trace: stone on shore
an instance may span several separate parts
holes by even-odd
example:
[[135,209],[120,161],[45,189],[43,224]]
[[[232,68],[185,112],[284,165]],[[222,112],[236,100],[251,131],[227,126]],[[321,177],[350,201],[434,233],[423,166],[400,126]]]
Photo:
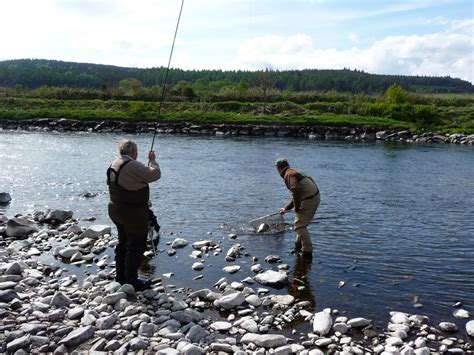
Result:
[[371,320],[366,319],[361,317],[359,317],[351,319],[346,323],[353,328],[361,328],[371,324]]
[[226,309],[231,309],[241,305],[245,302],[245,295],[241,292],[234,292],[227,295],[222,296],[220,299],[216,300],[217,304],[222,307]]
[[323,311],[316,313],[313,320],[313,332],[318,334],[321,336],[328,334],[331,329],[333,322],[331,315],[327,312]]
[[91,326],[84,326],[86,327],[81,327],[76,329],[71,332],[64,338],[58,343],[64,345],[67,347],[74,347],[93,337],[94,335],[94,328]]
[[442,322],[440,323],[439,324],[439,328],[443,331],[453,333],[458,331],[458,328],[456,324],[451,322]]
[[274,287],[278,287],[286,285],[288,282],[288,278],[287,274],[283,272],[279,272],[271,270],[267,270],[263,272],[254,276],[254,280],[263,285],[273,286]]
[[188,241],[182,238],[177,238],[172,242],[171,247],[173,249],[182,248],[188,245]]
[[103,236],[107,234],[111,234],[111,227],[107,225],[92,225],[81,234],[80,237],[83,238],[98,239]]
[[469,336],[474,337],[474,320],[469,320],[471,321],[467,322],[466,327],[466,331]]
[[273,348],[285,345],[287,344],[287,340],[285,336],[277,334],[263,334],[247,333],[241,338],[241,343],[248,344],[252,343],[265,348]]
[[5,233],[7,237],[14,238],[26,238],[30,234],[39,231],[38,227],[31,221],[26,217],[17,217],[15,218],[9,219],[7,223],[7,227]]
[[72,211],[68,211],[56,209],[48,211],[45,217],[44,221],[48,223],[57,223],[55,224],[63,223],[67,220],[72,218],[73,214],[73,212]]

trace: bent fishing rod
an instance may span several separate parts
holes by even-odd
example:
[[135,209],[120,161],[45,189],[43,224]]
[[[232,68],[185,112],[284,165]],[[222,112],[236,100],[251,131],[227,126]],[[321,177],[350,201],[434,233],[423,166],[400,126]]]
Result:
[[[184,0],[182,0],[178,18],[175,31],[171,49],[167,67],[163,84],[162,92],[160,102],[158,109],[158,110],[157,118],[159,118],[161,113],[161,109],[163,104],[166,88],[167,81],[170,68],[171,61],[173,53],[178,30],[181,16],[184,3]],[[156,124],[154,132],[150,151],[153,150],[154,143],[156,135],[157,129]]]

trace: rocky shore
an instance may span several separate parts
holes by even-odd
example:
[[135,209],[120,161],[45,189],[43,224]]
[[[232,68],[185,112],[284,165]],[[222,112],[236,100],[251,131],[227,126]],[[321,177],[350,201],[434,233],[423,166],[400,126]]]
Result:
[[[167,275],[154,279],[152,289],[136,293],[131,285],[120,285],[114,281],[114,264],[103,251],[116,245],[116,239],[107,225],[92,225],[87,228],[81,226],[70,211],[50,210],[29,215],[12,217],[0,215],[0,353],[18,354],[37,353],[97,352],[183,354],[224,353],[325,354],[361,354],[366,353],[389,354],[472,353],[474,348],[471,342],[474,335],[474,321],[460,303],[453,306],[454,316],[462,320],[465,329],[460,329],[452,322],[432,324],[427,316],[390,311],[390,321],[383,330],[375,330],[371,320],[363,317],[348,318],[336,309],[312,310],[309,302],[296,299],[290,294],[273,294],[274,288],[289,282],[288,267],[278,262],[279,256],[269,256],[261,264],[254,257],[246,276],[239,282],[231,282],[224,278],[210,282],[208,289],[177,288],[170,284]],[[189,257],[196,259],[193,270],[204,270],[206,254],[225,258],[229,265],[223,270],[233,274],[242,267],[235,262],[243,255],[243,246],[236,242],[228,251],[223,251],[219,243],[211,239],[198,241],[190,245],[185,239],[177,238],[166,246],[168,255],[174,255],[178,249],[189,250]],[[78,276],[65,272],[65,263],[93,267],[95,271]],[[309,332],[303,333],[290,329],[295,321],[308,323]],[[53,255],[56,261],[51,265],[39,261],[38,257],[45,254]],[[229,235],[229,239],[237,239],[236,235]],[[306,287],[303,279],[299,287]]]
[[413,143],[442,143],[470,145],[474,145],[474,135],[467,135],[462,133],[452,134],[441,134],[434,132],[428,132],[421,134],[414,134],[408,131],[392,131],[372,129],[340,127],[318,126],[265,125],[256,125],[213,124],[197,125],[189,123],[180,123],[126,122],[110,120],[106,121],[82,121],[62,118],[64,119],[33,119],[11,120],[0,120],[0,130],[51,131],[66,132],[70,131],[77,132],[107,132],[130,133],[147,133],[155,130],[159,133],[191,135],[224,136],[255,137],[285,137],[302,138],[318,140],[372,141],[402,142]]

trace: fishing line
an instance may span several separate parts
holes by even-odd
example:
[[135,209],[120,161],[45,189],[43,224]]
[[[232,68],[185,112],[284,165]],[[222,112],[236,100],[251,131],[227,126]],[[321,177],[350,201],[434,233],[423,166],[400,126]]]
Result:
[[[168,76],[172,57],[178,30],[181,16],[184,3],[184,0],[182,0],[182,1],[177,22],[173,40],[170,54],[167,68],[163,85],[162,91],[161,98],[158,110],[157,118],[159,118],[161,113],[161,109],[163,104],[165,93]],[[157,130],[156,124],[154,132],[150,151],[151,150],[153,150],[154,143]]]

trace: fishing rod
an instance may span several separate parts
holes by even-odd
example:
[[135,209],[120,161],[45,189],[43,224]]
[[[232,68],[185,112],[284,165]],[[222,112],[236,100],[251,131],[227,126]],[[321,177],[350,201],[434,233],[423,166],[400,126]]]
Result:
[[[181,16],[184,3],[184,0],[182,0],[178,18],[175,31],[169,58],[162,90],[161,98],[158,110],[157,118],[159,118],[161,113],[161,109],[163,104],[165,93],[168,76],[172,57],[178,30]],[[155,129],[154,131],[153,138],[150,151],[153,150],[154,143],[156,135],[157,130],[155,124]]]

